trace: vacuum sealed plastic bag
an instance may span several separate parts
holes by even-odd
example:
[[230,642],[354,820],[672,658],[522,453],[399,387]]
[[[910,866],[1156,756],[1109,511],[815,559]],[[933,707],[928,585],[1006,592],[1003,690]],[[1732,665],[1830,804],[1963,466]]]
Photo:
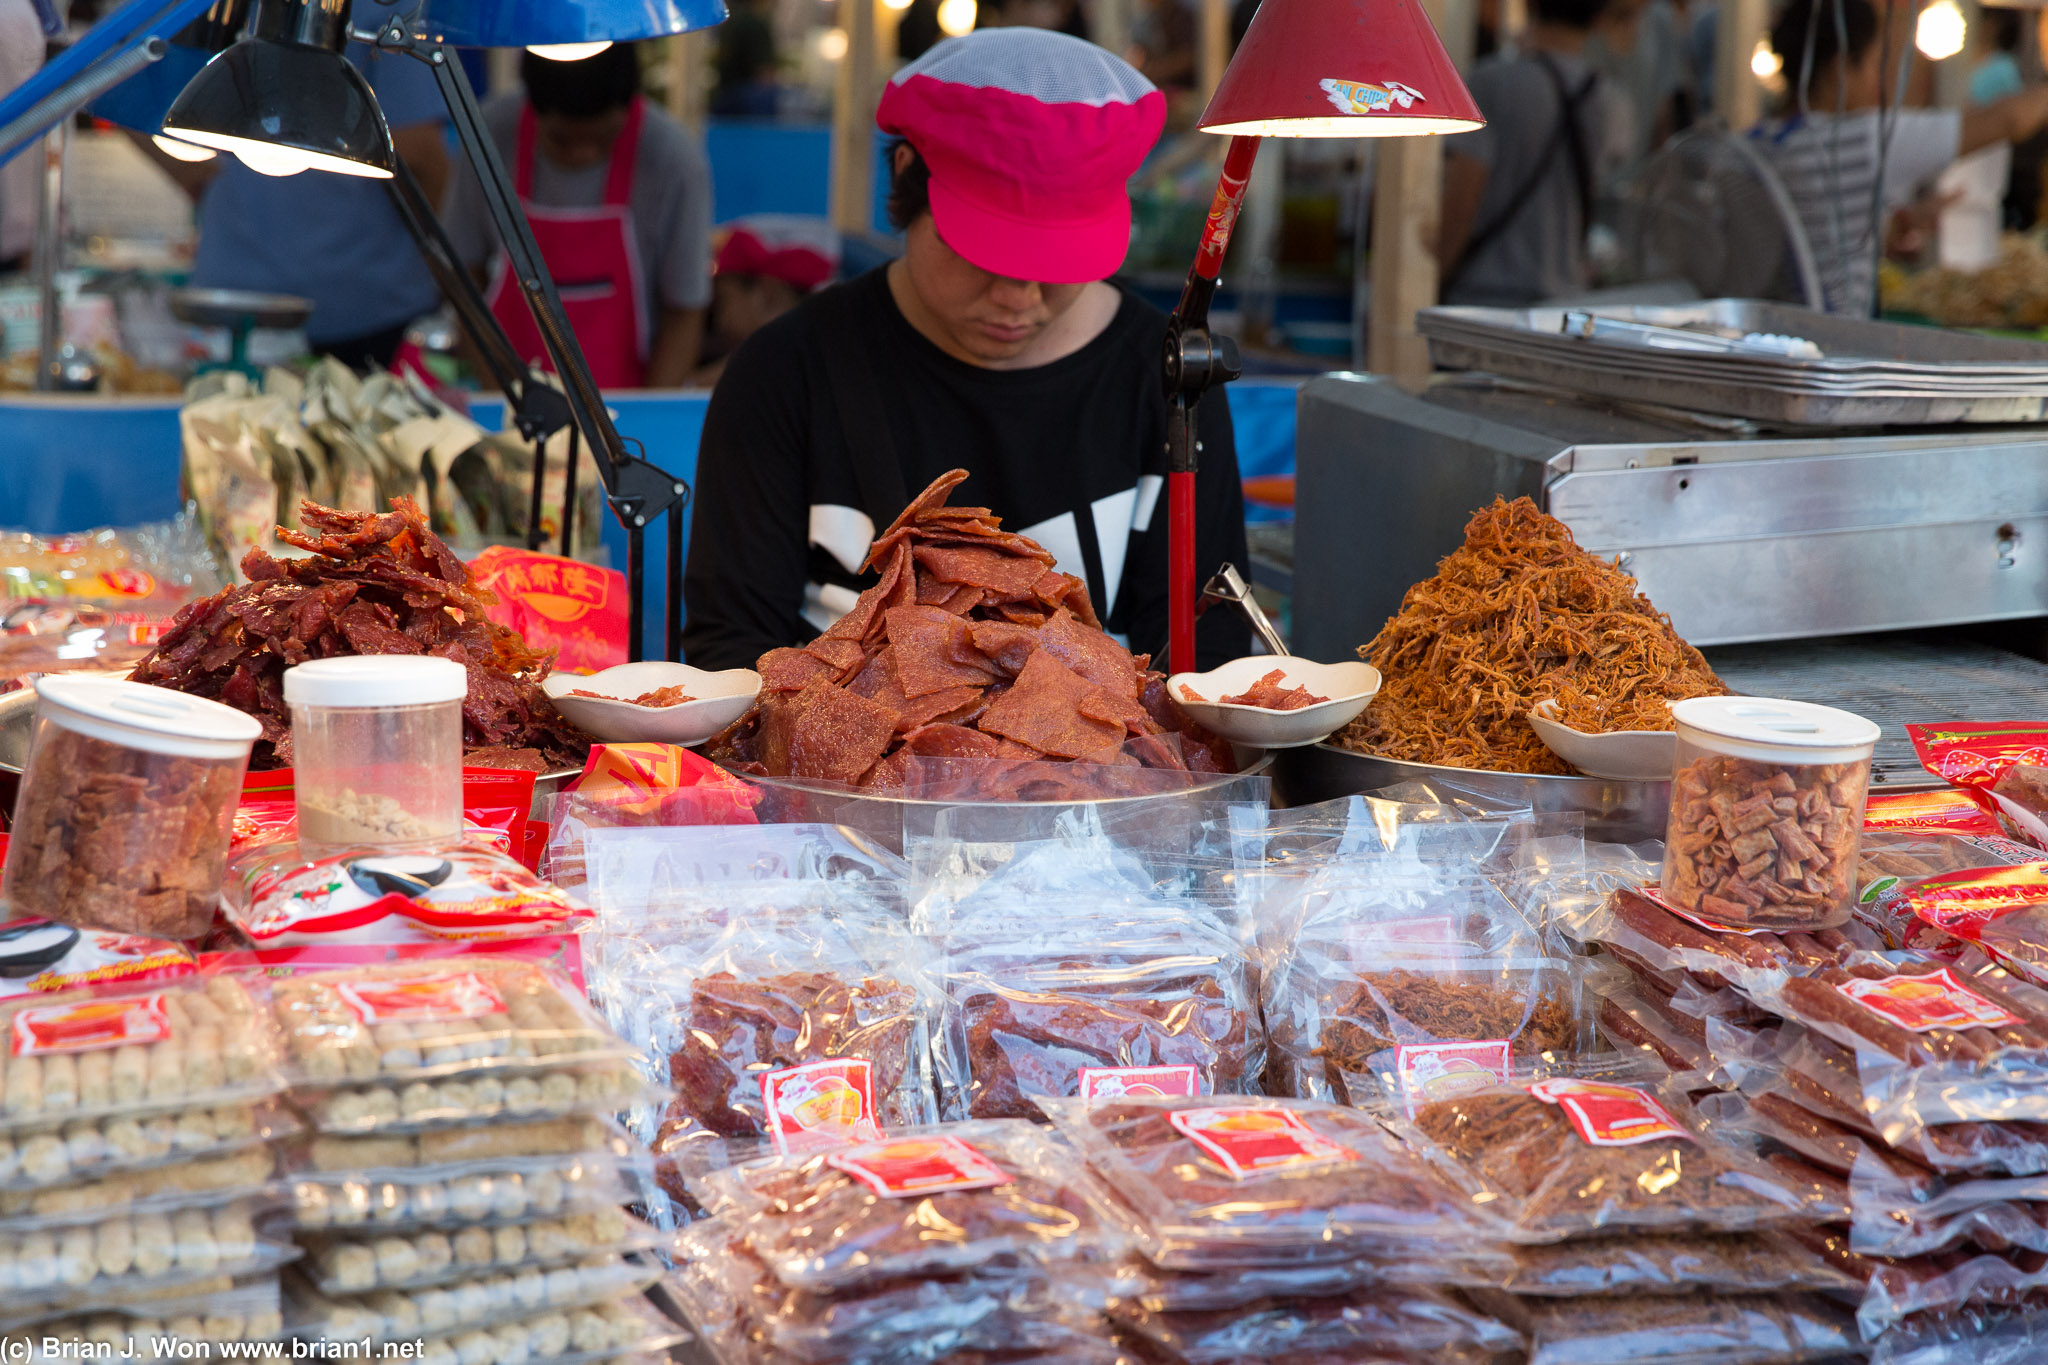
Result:
[[1325,1102],[1255,1097],[1151,1098],[1132,1096],[1115,1102],[1041,1101],[1041,1106],[1090,1166],[1138,1214],[1143,1251],[1154,1264],[1177,1269],[1349,1260],[1471,1244],[1499,1233],[1499,1224],[1363,1112]]
[[296,1132],[300,1126],[288,1112],[269,1101],[256,1104],[235,1104],[73,1120],[58,1126],[0,1134],[0,1212],[25,1202],[36,1193],[88,1180],[127,1179],[131,1187],[147,1186],[155,1168],[243,1153]]
[[1597,946],[1635,969],[1650,973],[1691,972],[1715,987],[1738,985],[1869,961],[1876,945],[1875,938],[1853,920],[1843,927],[1809,932],[1736,929],[1682,914],[1640,890],[1621,887],[1598,904],[1562,921],[1566,932],[1583,945]]
[[1528,1365],[1767,1365],[1858,1353],[1860,1346],[1852,1313],[1815,1297],[1784,1295],[1706,1295],[1547,1299],[1516,1299],[1513,1295],[1481,1293],[1474,1296],[1477,1303],[1526,1336],[1529,1344]]
[[198,1196],[182,1202],[160,1200],[142,1208],[47,1219],[45,1225],[10,1234],[0,1246],[0,1292],[10,1315],[64,1308],[88,1309],[223,1276],[249,1275],[276,1268],[297,1254],[271,1214],[278,1205],[265,1195]]
[[1418,1109],[1411,1127],[1434,1161],[1475,1198],[1482,1198],[1524,1238],[1537,1241],[1598,1230],[1695,1228],[1737,1232],[1811,1215],[1818,1194],[1715,1135],[1688,1102],[1676,1077],[1645,1081],[1589,1075],[1510,1082],[1427,1104]]
[[831,882],[901,910],[909,869],[905,861],[855,829],[822,824],[638,826],[590,827],[581,834],[580,861],[588,897],[612,915],[631,917],[651,910],[665,898],[710,887],[785,882]]
[[1977,801],[2011,834],[2038,847],[2048,848],[2048,728],[2036,722],[1964,722],[1933,724],[1909,724],[1905,728],[1923,765]]
[[622,913],[609,918],[593,969],[613,1021],[649,1058],[666,1096],[666,1107],[642,1126],[659,1159],[663,1188],[682,1198],[682,1178],[727,1164],[729,1142],[764,1139],[779,1149],[804,1151],[835,1141],[858,1141],[936,1120],[928,1063],[923,943],[905,931],[902,919],[855,888],[837,882],[795,881],[735,886],[721,896],[722,924],[671,914],[665,900],[641,915]]
[[1269,1358],[1278,1353],[1326,1350],[1350,1353],[1367,1350],[1431,1353],[1464,1344],[1496,1351],[1515,1349],[1523,1342],[1519,1334],[1483,1312],[1476,1312],[1439,1291],[1413,1286],[1380,1286],[1327,1297],[1274,1298],[1219,1312],[1152,1312],[1136,1301],[1121,1301],[1112,1308],[1111,1319],[1124,1331],[1144,1340],[1169,1358],[1201,1365]]
[[277,1279],[274,1274],[241,1281],[220,1279],[133,1301],[108,1303],[78,1315],[52,1318],[0,1334],[0,1347],[10,1360],[35,1365],[53,1365],[82,1358],[129,1359],[148,1361],[194,1360],[218,1354],[226,1343],[270,1343],[282,1334],[282,1320]]
[[994,1120],[908,1131],[884,1140],[817,1153],[769,1157],[691,1182],[691,1191],[712,1214],[740,1222],[747,1244],[785,1284],[817,1291],[910,1275],[964,1271],[991,1262],[1113,1262],[1123,1245],[1124,1231],[1107,1190],[1041,1129],[1019,1120]]
[[296,1275],[286,1282],[286,1325],[310,1340],[337,1342],[409,1341],[550,1312],[563,1312],[618,1301],[645,1289],[659,1278],[659,1269],[650,1263],[613,1256],[595,1256],[575,1265],[490,1274],[426,1289],[382,1291],[365,1296],[330,1297]]
[[18,1151],[25,1133],[52,1126],[185,1109],[230,1108],[282,1092],[278,1037],[242,982],[226,977],[192,978],[145,985],[85,989],[0,1003],[0,1023],[11,1043],[0,1051],[0,1128],[13,1133]]
[[629,1202],[635,1195],[624,1174],[634,1169],[633,1144],[622,1131],[607,1144],[587,1152],[520,1155],[429,1166],[391,1166],[354,1170],[312,1170],[303,1146],[296,1155],[299,1168],[287,1175],[299,1228],[309,1230],[488,1228],[597,1211]]
[[301,1238],[307,1259],[302,1271],[321,1292],[335,1295],[427,1287],[485,1274],[545,1270],[600,1254],[644,1251],[662,1244],[662,1235],[613,1206],[554,1218],[489,1227],[470,1226],[448,1231],[393,1231]]
[[1864,1107],[1890,1142],[1928,1125],[1976,1120],[2048,1120],[2048,993],[1990,965],[1953,964],[1897,954],[1852,968],[1831,967],[1766,985],[1757,1001],[1853,1053]]
[[1236,936],[1196,901],[1134,887],[1092,855],[1100,849],[1057,842],[1034,846],[955,901],[929,897],[918,915],[936,941],[946,1008],[939,1074],[943,1111],[950,1117],[1037,1118],[1036,1099],[1080,1095],[1108,1097],[1131,1093],[1226,1094],[1256,1091],[1264,1053],[1244,951]]
[[1571,962],[1510,897],[1503,884],[1481,870],[1502,834],[1487,824],[1441,824],[1403,827],[1391,852],[1352,854],[1301,877],[1298,895],[1266,898],[1261,910],[1263,1012],[1275,1054],[1270,1070],[1283,1093],[1355,1103],[1379,1091],[1409,1107],[1446,1088],[1507,1074],[1511,1058],[1574,1055],[1592,1041],[1592,1030]]
[[1862,1284],[1779,1232],[1735,1234],[1642,1234],[1570,1239],[1555,1244],[1514,1247],[1511,1272],[1494,1282],[1499,1287],[1523,1296],[1576,1298],[1597,1296],[1707,1292],[1744,1293],[1784,1290],[1856,1291]]
[[303,1144],[303,1169],[314,1172],[347,1174],[389,1168],[454,1168],[463,1164],[555,1155],[569,1158],[609,1149],[618,1139],[618,1130],[611,1122],[588,1115],[547,1120],[462,1125],[417,1133],[368,1136],[317,1135]]

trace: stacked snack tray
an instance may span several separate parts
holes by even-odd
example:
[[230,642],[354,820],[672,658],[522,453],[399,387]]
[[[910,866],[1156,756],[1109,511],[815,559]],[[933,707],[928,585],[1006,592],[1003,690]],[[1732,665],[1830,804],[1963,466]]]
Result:
[[1114,1198],[1055,1137],[1025,1120],[988,1120],[916,1128],[879,1141],[766,1157],[692,1180],[691,1192],[712,1215],[684,1233],[677,1293],[727,1365],[758,1361],[829,1362],[968,1359],[981,1352],[1019,1352],[1034,1360],[1115,1360],[1103,1311],[1118,1291],[1126,1231]]
[[101,987],[19,998],[0,1005],[7,1044],[0,1053],[0,1316],[15,1326],[118,1309],[147,1297],[176,1292],[206,1310],[204,1286],[229,1276],[260,1284],[294,1255],[269,1141],[295,1126],[283,1113],[279,1039],[246,984],[232,979],[194,976],[136,986]]
[[48,1320],[0,1333],[0,1348],[12,1360],[38,1365],[98,1357],[148,1361],[201,1359],[228,1343],[270,1343],[282,1336],[281,1298],[275,1274],[239,1281],[225,1276],[181,1286],[157,1295],[143,1295],[87,1312]]
[[[644,1320],[639,1302],[663,1237],[620,1207],[638,1194],[645,1153],[610,1116],[644,1096],[636,1058],[565,976],[518,954],[441,950],[358,966],[301,971],[270,982],[270,1008],[285,1042],[296,1103],[314,1131],[286,1146],[287,1175],[304,1260],[294,1271],[287,1320],[294,1333],[310,1338],[420,1337],[468,1359],[516,1361],[534,1356],[535,1332],[547,1358],[580,1353],[631,1354],[655,1335],[625,1329]],[[557,1344],[558,1327],[586,1348]]]
[[1113,1302],[1108,1313],[1120,1336],[1146,1359],[1201,1361],[1379,1352],[1398,1360],[1411,1351],[1438,1358],[1513,1350],[1520,1335],[1445,1293],[1442,1284],[1493,1283],[1513,1270],[1500,1242],[1501,1224],[1360,1111],[1323,1101],[1245,1097],[1127,1097],[1115,1101],[1047,1100],[1042,1106],[1097,1178],[1113,1189],[1136,1223],[1131,1289]]
[[[2048,1126],[2041,1040],[2048,1025],[2048,996],[1956,941],[1940,956],[1888,949],[1890,924],[1868,920],[1817,934],[1744,930],[1688,916],[1651,894],[1623,889],[1574,929],[1628,970],[1630,990],[1611,997],[1650,1007],[1633,1013],[1689,1028],[1691,1052],[1710,1063],[1683,1084],[1718,1083],[1728,1092],[1702,1097],[1699,1110],[1713,1130],[1749,1145],[1778,1171],[1825,1192],[1814,1207],[1829,1211],[1785,1230],[1855,1282],[1858,1325],[1868,1341],[1929,1316],[1970,1315],[2048,1294]],[[1960,836],[1893,828],[1871,839],[1872,871],[1910,872],[1949,853],[1936,841]]]

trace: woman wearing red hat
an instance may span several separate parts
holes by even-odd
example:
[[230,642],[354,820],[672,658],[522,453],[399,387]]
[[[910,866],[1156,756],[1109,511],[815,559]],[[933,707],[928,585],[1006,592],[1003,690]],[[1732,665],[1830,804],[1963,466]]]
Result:
[[[879,126],[896,137],[889,212],[906,237],[902,258],[815,296],[754,334],[732,357],[710,403],[700,451],[685,590],[687,661],[704,668],[748,667],[767,649],[806,642],[854,604],[871,540],[928,481],[955,467],[971,471],[955,502],[989,507],[1054,553],[1062,570],[1084,578],[1103,621],[1135,650],[1164,654],[1166,635],[1165,401],[1159,374],[1166,316],[1112,282],[1131,239],[1127,183],[1159,137],[1164,98],[1129,64],[1082,40],[1031,28],[995,28],[941,43],[893,77],[878,107]],[[1241,490],[1228,409],[1222,401],[1202,405],[1197,571],[1247,562]],[[1231,613],[1209,612],[1197,638],[1203,668],[1249,652],[1248,629]]]

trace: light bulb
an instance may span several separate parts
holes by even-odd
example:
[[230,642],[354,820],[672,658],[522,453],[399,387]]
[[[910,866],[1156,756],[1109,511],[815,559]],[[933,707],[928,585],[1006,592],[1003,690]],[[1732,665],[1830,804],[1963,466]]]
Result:
[[1768,80],[1778,75],[1782,68],[1782,59],[1769,44],[1768,40],[1759,39],[1753,52],[1750,65],[1753,74],[1761,80]]
[[818,49],[822,57],[827,61],[836,62],[844,58],[848,49],[848,37],[843,29],[833,28],[822,31],[818,39]]
[[230,150],[250,169],[266,176],[285,177],[299,174],[309,169],[312,163],[306,155],[295,149],[238,139]]
[[1938,61],[1951,57],[1964,50],[1968,22],[1956,0],[1935,0],[1918,14],[1914,44],[1927,59]]
[[157,148],[172,158],[187,162],[202,162],[213,159],[217,154],[214,150],[160,134],[153,134],[152,141]]
[[536,56],[559,62],[569,62],[580,61],[596,55],[613,45],[610,39],[600,41],[529,45],[526,50]]
[[937,21],[942,31],[949,36],[958,37],[973,31],[976,22],[977,10],[976,0],[942,0],[937,12]]

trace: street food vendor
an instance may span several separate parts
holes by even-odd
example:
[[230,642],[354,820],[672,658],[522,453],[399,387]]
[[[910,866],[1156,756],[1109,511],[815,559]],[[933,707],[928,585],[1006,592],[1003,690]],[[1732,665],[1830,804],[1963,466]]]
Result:
[[[756,333],[733,355],[709,405],[700,451],[685,589],[685,657],[700,668],[748,667],[767,649],[805,643],[854,605],[870,543],[920,488],[956,466],[971,472],[955,503],[985,506],[1057,555],[1059,569],[1084,579],[1105,626],[1136,651],[1164,655],[1167,632],[1166,406],[1159,372],[1166,317],[1110,278],[1122,265],[1131,235],[1127,182],[1154,145],[1164,121],[1164,97],[1128,63],[1084,41],[1034,28],[995,28],[941,43],[893,77],[877,109],[880,127],[892,135],[890,215],[907,239],[900,259],[814,296]],[[1199,407],[1198,573],[1247,562],[1241,488],[1228,407],[1218,394]],[[1249,652],[1248,628],[1231,612],[1211,611],[1199,625],[1198,648],[1204,668]]]

